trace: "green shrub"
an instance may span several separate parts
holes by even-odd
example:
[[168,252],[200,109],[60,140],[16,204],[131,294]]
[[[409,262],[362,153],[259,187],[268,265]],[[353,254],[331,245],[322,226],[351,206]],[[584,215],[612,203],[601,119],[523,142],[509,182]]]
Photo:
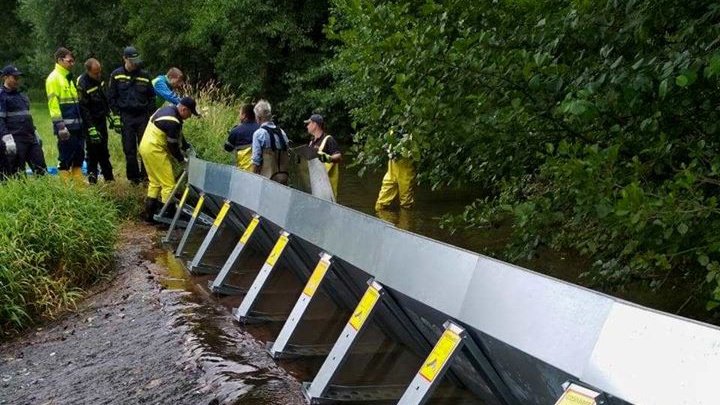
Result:
[[72,306],[81,295],[80,288],[90,285],[103,277],[111,266],[117,234],[117,212],[112,203],[96,187],[75,187],[56,178],[47,176],[39,179],[12,179],[0,184],[0,264],[0,330],[16,329],[26,326],[39,317],[52,317],[64,308]]

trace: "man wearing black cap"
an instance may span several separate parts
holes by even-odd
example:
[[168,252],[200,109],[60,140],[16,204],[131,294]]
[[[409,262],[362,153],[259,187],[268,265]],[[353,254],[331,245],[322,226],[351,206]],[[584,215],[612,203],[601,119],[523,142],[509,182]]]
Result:
[[30,102],[26,95],[18,91],[20,77],[22,74],[15,66],[9,65],[3,68],[1,72],[4,80],[3,86],[0,92],[0,177],[18,172],[24,169],[27,162],[36,174],[43,174],[47,169],[42,149],[30,112]]
[[123,66],[113,71],[110,77],[107,96],[112,113],[112,123],[115,130],[122,132],[123,148],[126,159],[126,173],[129,180],[136,184],[140,183],[145,175],[143,166],[138,161],[137,151],[148,121],[155,108],[155,94],[150,77],[141,67],[142,61],[139,54],[135,48],[131,46],[124,49],[123,58]]
[[342,155],[339,146],[333,137],[325,132],[325,128],[324,117],[319,114],[312,114],[305,122],[308,133],[313,137],[310,141],[309,146],[314,149],[317,153],[318,158],[325,166],[335,199],[337,200],[337,194],[339,179],[339,169],[338,165],[342,160]]
[[154,212],[170,198],[175,182],[172,165],[171,156],[179,162],[184,162],[186,159],[182,151],[187,150],[190,146],[182,136],[183,121],[192,115],[199,116],[194,98],[189,97],[183,97],[176,106],[168,106],[158,109],[149,120],[140,144],[140,153],[146,168],[149,180],[147,196],[145,207],[145,220],[153,223]]

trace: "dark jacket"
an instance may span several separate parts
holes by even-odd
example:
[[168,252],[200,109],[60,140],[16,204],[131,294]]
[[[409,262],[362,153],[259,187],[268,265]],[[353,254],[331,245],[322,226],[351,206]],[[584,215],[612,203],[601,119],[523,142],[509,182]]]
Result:
[[104,82],[98,81],[94,79],[86,73],[77,78],[77,85],[78,95],[81,113],[83,121],[89,125],[99,125],[105,122],[106,117],[110,114],[110,110],[104,87]]
[[[149,120],[166,135],[167,146],[172,156],[182,163],[184,156],[180,149],[187,150],[190,146],[182,135],[183,120],[178,111],[177,106],[173,105],[159,108]],[[172,117],[177,120],[165,120],[164,117]]]
[[15,90],[9,90],[3,86],[0,90],[0,137],[8,134],[12,134],[15,140],[34,143],[35,139],[34,133],[35,129],[32,117],[30,114],[30,102],[26,95]]
[[123,66],[113,71],[110,77],[108,87],[107,96],[110,108],[115,114],[124,114],[139,115],[144,114],[151,115],[155,109],[155,94],[150,76],[143,70],[139,68],[129,73]]
[[253,134],[259,127],[259,124],[252,122],[245,122],[234,127],[229,131],[228,138],[223,148],[230,153],[239,147],[248,145],[252,146]]

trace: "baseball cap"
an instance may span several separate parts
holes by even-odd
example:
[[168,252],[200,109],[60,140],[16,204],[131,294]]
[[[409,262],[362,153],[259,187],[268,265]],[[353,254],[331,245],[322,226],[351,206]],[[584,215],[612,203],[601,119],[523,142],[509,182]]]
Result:
[[129,59],[131,63],[138,64],[143,63],[139,53],[136,48],[132,46],[129,46],[125,48],[123,52],[123,56]]
[[179,103],[180,104],[188,108],[189,108],[193,115],[194,115],[199,117],[200,115],[197,111],[196,107],[197,109],[196,101],[191,97],[182,97]]
[[308,119],[303,122],[306,123],[315,122],[316,124],[323,125],[324,123],[324,119],[322,115],[318,114],[312,114]]
[[6,65],[0,72],[2,76],[20,76],[24,74],[13,65]]

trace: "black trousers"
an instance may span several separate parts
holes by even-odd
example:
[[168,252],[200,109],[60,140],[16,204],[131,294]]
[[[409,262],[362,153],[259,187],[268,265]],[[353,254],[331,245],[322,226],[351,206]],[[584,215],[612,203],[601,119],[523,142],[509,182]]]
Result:
[[35,140],[27,140],[14,138],[15,140],[17,151],[13,158],[9,158],[10,172],[12,174],[24,172],[26,165],[29,165],[35,174],[40,175],[46,173],[47,167],[43,151],[40,143]]
[[133,114],[121,112],[123,150],[126,158],[126,173],[128,180],[135,183],[139,183],[143,180],[148,178],[143,166],[138,156],[138,147],[141,140],[150,116],[148,113],[139,113]]
[[58,148],[59,170],[64,171],[82,167],[85,156],[84,149],[85,149],[84,144],[85,140],[81,130],[70,131],[70,137],[65,140],[60,140],[58,137]]
[[92,183],[96,182],[98,177],[98,166],[99,166],[105,181],[114,181],[113,168],[110,161],[110,156],[108,148],[108,131],[105,119],[104,119],[93,122],[94,127],[97,129],[100,136],[100,142],[94,144],[88,136],[86,141],[88,172],[88,180]]

